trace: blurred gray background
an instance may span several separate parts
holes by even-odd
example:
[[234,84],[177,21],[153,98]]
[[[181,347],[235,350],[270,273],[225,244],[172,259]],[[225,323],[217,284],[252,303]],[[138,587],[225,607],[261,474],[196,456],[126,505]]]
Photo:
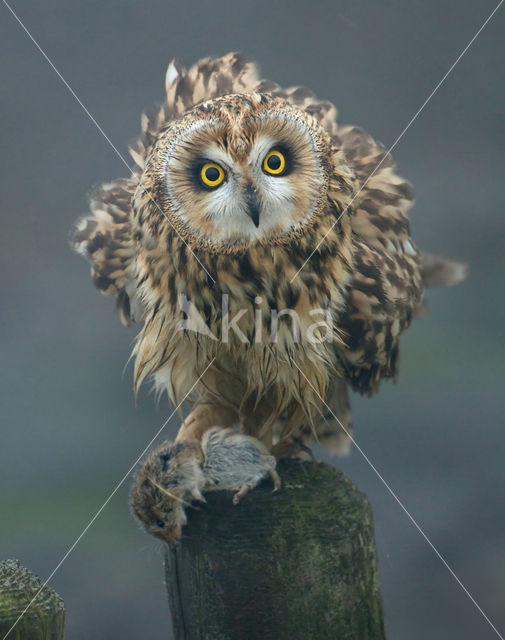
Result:
[[[158,407],[147,390],[134,408],[130,368],[121,376],[135,333],[120,326],[112,301],[94,291],[85,262],[69,250],[68,237],[73,221],[87,209],[87,195],[94,184],[126,174],[125,167],[5,7],[0,5],[2,149],[1,346],[2,443],[0,450],[1,506],[0,558],[13,557],[46,578],[172,410],[164,399]],[[375,399],[353,398],[357,441],[497,627],[505,634],[505,553],[503,388],[505,240],[503,158],[504,137],[503,36],[505,9],[500,9],[393,152],[401,173],[414,183],[417,200],[412,216],[413,236],[420,247],[469,262],[472,270],[466,282],[456,288],[429,292],[427,316],[415,322],[403,341],[400,383],[386,384]],[[188,65],[200,57],[238,49],[259,60],[264,75],[284,85],[303,84],[337,104],[341,122],[359,124],[389,147],[496,5],[490,0],[473,3],[444,0],[341,0],[321,2],[259,0],[243,2],[103,1],[12,1],[15,11],[123,155],[138,132],[140,111],[162,99],[165,67],[174,55]],[[140,531],[127,508],[128,479],[50,582],[67,602],[68,640],[96,638],[157,640],[170,637],[170,620],[163,583],[161,546]],[[497,637],[355,448],[348,460],[335,461],[373,501],[388,636],[390,640]],[[163,436],[173,436],[179,423],[173,419]]]

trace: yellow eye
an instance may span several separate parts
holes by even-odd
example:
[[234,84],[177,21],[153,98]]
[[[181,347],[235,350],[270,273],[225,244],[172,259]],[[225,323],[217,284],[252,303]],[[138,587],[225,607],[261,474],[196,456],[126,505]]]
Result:
[[279,175],[283,173],[285,169],[286,165],[286,160],[284,155],[278,150],[273,149],[266,156],[263,162],[263,170],[267,173],[273,175]]
[[225,175],[224,171],[219,165],[214,163],[208,162],[203,165],[200,172],[200,177],[204,185],[208,187],[213,188],[217,187],[224,181]]

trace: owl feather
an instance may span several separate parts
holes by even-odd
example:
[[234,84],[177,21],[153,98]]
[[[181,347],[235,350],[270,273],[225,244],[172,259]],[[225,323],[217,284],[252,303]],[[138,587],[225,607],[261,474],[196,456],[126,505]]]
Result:
[[[131,177],[100,186],[91,197],[91,215],[78,222],[73,239],[74,248],[91,262],[94,283],[102,293],[115,296],[123,323],[136,322],[141,327],[134,352],[136,388],[150,375],[175,403],[193,386],[192,403],[226,407],[247,432],[269,444],[294,435],[304,441],[316,437],[331,450],[348,449],[350,429],[348,386],[367,395],[377,390],[382,379],[398,377],[399,339],[422,303],[423,287],[456,283],[464,277],[463,265],[420,253],[411,240],[408,213],[414,201],[409,183],[395,173],[395,164],[385,148],[358,127],[338,125],[336,106],[300,86],[286,89],[259,77],[257,66],[242,55],[231,53],[219,58],[204,58],[187,70],[175,61],[169,64],[165,80],[166,98],[160,107],[141,116],[142,135],[130,151],[135,163]],[[276,344],[256,343],[252,321],[244,320],[239,326],[246,340],[223,345],[221,299],[229,294],[233,312],[246,308],[259,313],[266,327],[274,309],[293,308],[307,323],[310,309],[323,306],[332,312],[332,344],[296,344],[284,324]],[[236,187],[232,170],[220,192],[194,186],[206,164],[195,165],[194,157],[213,151],[215,177],[222,168],[218,161],[236,163],[237,175],[247,174],[254,148],[266,161],[269,141],[280,139],[292,151],[292,176],[273,182],[271,194],[244,177]],[[180,332],[180,295],[189,297],[213,337]],[[253,201],[256,209],[244,214]]]

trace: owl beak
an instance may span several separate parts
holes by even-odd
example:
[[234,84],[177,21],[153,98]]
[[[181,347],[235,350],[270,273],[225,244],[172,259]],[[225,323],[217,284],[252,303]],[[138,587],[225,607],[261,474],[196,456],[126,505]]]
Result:
[[256,227],[259,227],[260,209],[256,191],[252,185],[248,184],[245,191],[245,199],[247,207],[247,213]]

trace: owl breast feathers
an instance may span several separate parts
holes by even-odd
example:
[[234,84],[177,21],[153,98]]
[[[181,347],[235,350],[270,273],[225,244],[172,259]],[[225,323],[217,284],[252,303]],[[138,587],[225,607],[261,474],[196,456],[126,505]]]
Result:
[[244,431],[261,439],[270,448],[292,435],[305,443],[314,435],[332,451],[347,447],[350,418],[347,387],[369,394],[377,389],[381,379],[397,377],[400,336],[420,307],[424,285],[453,284],[463,277],[463,265],[419,254],[410,237],[408,211],[412,204],[411,186],[394,172],[394,163],[383,147],[357,127],[338,125],[336,107],[301,87],[284,89],[259,77],[255,64],[235,53],[220,58],[201,60],[187,71],[173,62],[166,73],[166,100],[157,111],[141,116],[142,136],[131,152],[136,165],[131,176],[100,186],[91,197],[91,215],[78,222],[73,239],[74,247],[91,261],[94,282],[101,292],[115,296],[123,323],[136,322],[141,328],[135,345],[135,390],[148,375],[176,403],[188,396],[192,407],[213,406],[227,415],[227,424],[240,423]]

